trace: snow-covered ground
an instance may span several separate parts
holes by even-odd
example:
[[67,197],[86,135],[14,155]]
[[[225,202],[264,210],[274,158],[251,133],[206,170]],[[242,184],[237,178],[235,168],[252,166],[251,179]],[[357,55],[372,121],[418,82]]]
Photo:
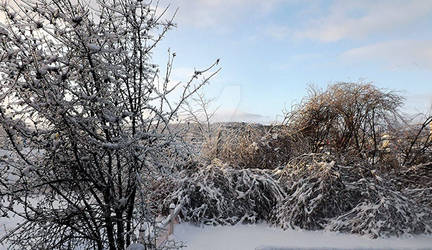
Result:
[[211,226],[202,226],[200,227],[184,223],[175,226],[174,238],[183,242],[188,250],[249,250],[253,249],[266,250],[307,249],[363,249],[432,249],[432,235],[428,236],[423,236],[381,239],[372,239],[365,237],[331,232],[319,231],[284,230],[263,224],[253,225],[219,226],[215,227]]
[[[344,249],[356,250],[379,249],[411,250],[415,249],[432,250],[432,235],[424,236],[380,239],[372,239],[365,237],[331,232],[319,231],[284,230],[264,224],[252,225],[220,226],[196,226],[186,223],[175,225],[174,235],[174,239],[183,243],[186,247],[182,249],[193,250],[276,250],[306,249],[310,250],[315,249],[325,250]],[[0,221],[0,239],[4,232],[4,228],[10,229],[14,228],[19,219],[15,218],[4,219],[3,217]],[[0,244],[0,250],[6,250],[8,246]]]

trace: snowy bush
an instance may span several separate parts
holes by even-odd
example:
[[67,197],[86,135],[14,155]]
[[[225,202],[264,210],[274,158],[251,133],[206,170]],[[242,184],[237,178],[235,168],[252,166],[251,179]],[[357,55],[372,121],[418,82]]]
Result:
[[[285,228],[301,228],[311,230],[323,229],[329,219],[353,208],[356,203],[359,196],[358,192],[347,188],[344,182],[342,170],[334,161],[326,162],[316,162],[312,159],[318,155],[313,154],[302,157],[301,161],[292,161],[286,168],[281,178],[281,184],[286,188],[287,197],[279,203],[277,207],[274,211],[274,217],[275,223]],[[328,155],[319,155],[325,157]],[[305,160],[311,160],[310,162]]]
[[[417,199],[409,197],[408,191],[403,192],[398,190],[391,182],[392,175],[380,176],[374,168],[366,163],[362,165],[358,162],[350,166],[342,166],[336,163],[338,159],[326,154],[309,154],[301,157],[290,162],[281,176],[281,185],[285,185],[287,197],[278,204],[274,211],[272,220],[276,224],[286,228],[299,228],[311,230],[321,229],[362,234],[374,237],[408,234],[430,233],[432,226],[432,210]],[[409,191],[418,198],[428,190],[417,188],[416,192]]]
[[[308,154],[292,159],[283,170],[238,169],[230,167],[219,160],[214,160],[212,164],[205,166],[192,164],[178,176],[158,182],[158,189],[164,189],[164,195],[156,199],[166,209],[171,202],[182,204],[181,219],[186,221],[216,225],[246,222],[252,223],[263,220],[285,228],[298,228],[310,230],[328,230],[366,235],[374,238],[407,234],[432,233],[432,211],[430,205],[432,191],[424,185],[430,184],[426,173],[430,169],[426,166],[418,166],[400,173],[379,172],[375,167],[356,157],[339,157],[329,154]],[[423,177],[421,184],[408,186],[408,178],[415,178],[414,172]]]
[[202,144],[201,153],[204,158],[210,160],[217,158],[233,167],[248,168],[273,169],[285,164],[289,160],[293,146],[284,126],[267,126],[255,124],[247,124],[233,123],[228,125],[220,126],[216,131],[212,131],[212,135]]
[[182,203],[183,206],[181,216],[184,221],[217,225],[224,224],[233,224],[245,222],[253,223],[263,220],[268,220],[271,212],[278,200],[282,199],[284,195],[283,191],[272,177],[270,171],[255,169],[237,169],[215,163],[205,166],[201,166],[191,171],[185,172],[181,179],[177,180],[177,188],[168,199],[164,200],[166,205],[173,201]]
[[408,189],[428,188],[432,187],[432,161],[431,163],[412,166],[401,170],[397,172],[394,181],[397,186],[401,189],[407,188]]
[[420,204],[427,207],[432,208],[432,162],[427,164],[423,164],[410,167],[406,169],[402,169],[394,174],[392,181],[396,187],[408,197],[414,200]]
[[400,192],[393,190],[384,183],[378,182],[372,182],[365,179],[361,179],[353,185],[357,190],[361,191],[361,199],[357,205],[350,211],[330,220],[326,229],[336,231],[363,234],[374,238],[378,237],[399,236],[407,234],[419,234],[432,233],[432,211],[431,209],[421,205],[414,200],[409,198]]
[[292,132],[291,133],[302,140],[299,142],[306,141],[310,144],[311,152],[318,152],[331,151],[339,153],[348,153],[370,159],[374,161],[378,159],[379,147],[381,141],[381,137],[386,131],[389,126],[389,121],[393,121],[398,114],[398,108],[401,106],[403,98],[393,92],[377,88],[371,83],[342,82],[330,85],[324,90],[311,87],[307,96],[298,105],[294,106],[285,116],[285,122]]

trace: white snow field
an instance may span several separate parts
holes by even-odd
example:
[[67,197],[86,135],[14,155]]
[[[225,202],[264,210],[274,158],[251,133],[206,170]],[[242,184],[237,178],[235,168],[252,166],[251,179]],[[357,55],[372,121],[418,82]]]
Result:
[[[373,249],[386,250],[390,249],[399,250],[412,250],[417,249],[428,250],[432,250],[432,235],[409,237],[378,239],[373,239],[366,237],[332,232],[318,231],[284,230],[264,224],[227,226],[197,226],[186,223],[175,225],[174,236],[174,240],[183,242],[181,243],[187,247],[181,249],[192,250],[281,250],[306,249],[309,250],[315,249],[324,250],[366,250]],[[14,228],[19,219],[14,217],[7,219],[3,217],[0,221],[0,239],[4,234],[5,228],[9,230]],[[7,250],[7,245],[0,244],[0,250]]]
[[407,250],[416,249],[432,249],[432,235],[409,237],[378,239],[373,239],[361,236],[322,231],[282,230],[265,224],[249,225],[223,226],[196,226],[186,223],[175,225],[174,239],[183,242],[187,250],[268,250],[315,249],[326,250],[335,249],[340,250],[344,249],[355,250],[378,249],[382,250],[387,249]]

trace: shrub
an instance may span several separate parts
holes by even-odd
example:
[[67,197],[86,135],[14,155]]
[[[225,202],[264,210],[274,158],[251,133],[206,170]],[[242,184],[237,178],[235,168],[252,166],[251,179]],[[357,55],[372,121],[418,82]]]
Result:
[[398,186],[400,190],[407,189],[413,189],[432,188],[432,162],[431,162],[427,164],[422,164],[410,167],[406,169],[402,169],[397,172],[397,176],[395,177],[393,182]]
[[285,130],[284,126],[268,126],[249,124],[241,124],[236,123],[219,127],[208,140],[203,142],[201,153],[204,159],[211,160],[216,158],[221,160],[229,165],[234,167],[247,168],[273,169],[285,164],[291,156],[292,145],[289,137]]
[[427,164],[423,164],[410,167],[406,169],[402,169],[396,173],[392,178],[392,180],[395,186],[408,197],[413,199],[420,204],[424,206],[432,208],[432,162]]
[[278,182],[271,177],[271,172],[267,170],[251,169],[238,169],[215,163],[184,172],[182,177],[176,180],[176,186],[172,193],[163,203],[166,208],[171,202],[178,203],[182,203],[181,218],[185,221],[215,225],[226,224],[233,224],[245,222],[253,223],[263,220],[268,220],[272,210],[278,201],[284,197],[283,189],[279,187]]
[[326,229],[335,231],[362,234],[367,235],[373,238],[393,236],[399,236],[407,234],[421,234],[432,233],[432,209],[422,205],[400,192],[393,190],[382,183],[369,181],[364,178],[355,183],[355,188],[361,191],[361,201],[351,210],[335,218],[331,219]]
[[347,186],[344,179],[348,177],[343,175],[342,171],[347,172],[340,166],[335,164],[334,157],[324,154],[309,154],[293,159],[287,166],[282,174],[280,182],[286,189],[287,197],[279,203],[274,211],[274,215],[273,219],[274,223],[284,228],[299,228],[311,230],[323,229],[329,219],[348,211],[353,208],[358,201],[360,195],[358,191]]
[[299,228],[311,230],[323,229],[367,235],[371,237],[378,237],[395,235],[428,233],[432,232],[432,210],[428,207],[419,198],[421,194],[430,193],[429,189],[416,189],[416,193],[412,191],[400,191],[390,182],[395,176],[387,173],[387,176],[380,176],[375,168],[363,161],[359,160],[348,166],[339,165],[340,160],[331,155],[323,154],[309,154],[292,160],[286,168],[280,178],[280,185],[286,185],[286,198],[277,204],[272,218],[272,222],[285,228]]
[[357,155],[363,158],[369,158],[373,160],[378,152],[382,136],[388,126],[387,121],[391,118],[398,115],[398,109],[402,102],[402,98],[394,93],[382,90],[377,88],[371,84],[349,83],[337,83],[328,87],[325,91],[317,89],[311,88],[307,97],[298,105],[293,108],[290,112],[286,114],[285,122],[293,135],[299,134],[299,138],[307,140],[313,152],[321,152],[328,151],[340,153],[349,153]]

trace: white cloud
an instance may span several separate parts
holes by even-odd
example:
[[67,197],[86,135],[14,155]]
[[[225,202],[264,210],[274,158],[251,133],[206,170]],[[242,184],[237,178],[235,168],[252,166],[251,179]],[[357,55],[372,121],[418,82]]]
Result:
[[341,57],[344,60],[351,62],[360,62],[371,61],[380,63],[391,69],[406,68],[423,69],[432,70],[432,41],[401,40],[403,41],[396,41],[384,42],[362,47],[351,49],[343,53]]
[[397,31],[414,23],[432,14],[432,1],[428,0],[404,1],[406,0],[385,0],[383,1],[369,0],[358,1],[349,0],[345,1],[336,1],[331,5],[327,14],[322,17],[309,20],[304,29],[295,31],[294,37],[303,38],[314,39],[325,42],[332,42],[348,38],[362,38],[372,34],[376,34],[386,32]]
[[417,94],[413,94],[405,95],[406,100],[405,100],[403,108],[403,111],[409,114],[423,114],[432,115],[432,93],[428,92],[430,93]]
[[287,26],[283,25],[270,25],[266,27],[264,33],[272,38],[276,39],[277,40],[281,40],[287,37],[288,36],[292,35],[292,29]]
[[186,25],[201,28],[227,28],[228,26],[234,24],[232,22],[240,19],[248,15],[263,15],[267,14],[277,6],[278,4],[288,0],[268,0],[264,1],[260,0],[178,0],[171,3],[173,9],[178,7],[179,11],[177,14],[176,21],[182,26]]

